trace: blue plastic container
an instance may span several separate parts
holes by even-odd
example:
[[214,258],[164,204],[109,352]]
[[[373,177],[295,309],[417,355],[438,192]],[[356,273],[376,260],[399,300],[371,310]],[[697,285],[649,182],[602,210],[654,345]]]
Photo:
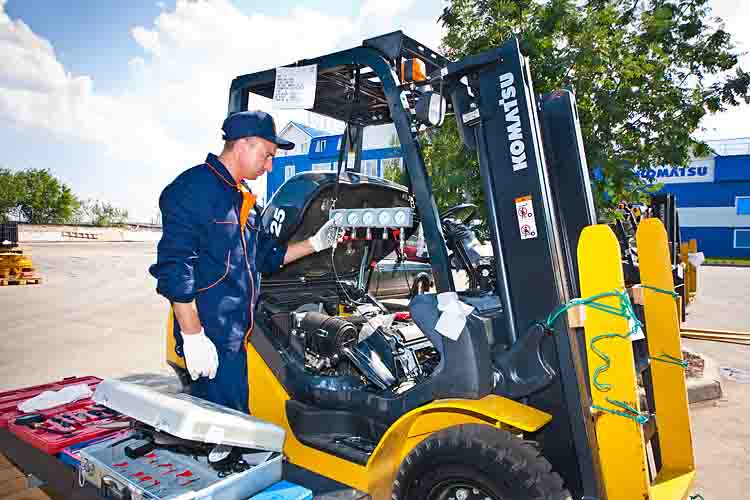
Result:
[[311,490],[287,481],[280,481],[267,489],[251,497],[251,500],[313,500],[313,494]]

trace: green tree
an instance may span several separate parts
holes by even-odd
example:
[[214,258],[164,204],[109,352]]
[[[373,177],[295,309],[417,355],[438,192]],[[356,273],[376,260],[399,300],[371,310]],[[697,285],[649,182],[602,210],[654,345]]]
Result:
[[0,168],[0,222],[6,222],[14,216],[18,206],[20,193],[17,180],[15,174],[8,169]]
[[[451,0],[440,19],[448,31],[442,41],[448,58],[455,59],[499,46],[508,37],[518,35],[523,53],[530,57],[535,90],[542,94],[563,87],[575,91],[589,168],[601,169],[594,184],[600,215],[607,216],[616,201],[635,201],[643,196],[643,182],[636,177],[631,166],[684,165],[692,154],[707,154],[707,146],[694,140],[693,135],[705,113],[721,111],[748,98],[750,75],[738,66],[738,54],[720,19],[711,16],[707,0]],[[455,127],[444,126],[426,149],[437,194],[452,200],[457,191],[440,192],[437,184],[444,182],[458,190],[463,184],[468,192],[478,192],[477,162],[474,156],[457,150],[461,148]]]
[[120,209],[109,203],[98,200],[88,200],[80,204],[75,216],[76,221],[80,223],[89,223],[96,226],[113,226],[126,223],[128,218],[128,211],[125,209]]
[[401,160],[398,158],[391,158],[382,160],[383,168],[383,177],[387,180],[400,184],[404,184],[405,179],[403,177],[403,169],[401,165]]
[[[386,179],[399,184],[405,185],[408,183],[403,166],[403,160],[400,158],[390,158],[382,160],[383,172],[383,177]],[[390,148],[400,148],[400,142],[397,134],[393,133],[389,139],[388,144]]]
[[48,170],[34,169],[28,169],[14,174],[18,191],[17,209],[23,219],[32,224],[65,223],[69,222],[79,205],[78,201],[68,186],[57,180]]

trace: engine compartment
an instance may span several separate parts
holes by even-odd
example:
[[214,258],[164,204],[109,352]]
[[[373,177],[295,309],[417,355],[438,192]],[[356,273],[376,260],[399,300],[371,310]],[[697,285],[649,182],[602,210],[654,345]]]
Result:
[[[440,356],[431,342],[405,312],[393,313],[366,292],[368,277],[378,262],[392,252],[414,232],[419,221],[416,213],[407,228],[405,224],[399,229],[352,227],[342,228],[334,248],[304,257],[273,274],[264,276],[258,303],[258,322],[283,360],[285,372],[294,372],[293,379],[314,393],[316,388],[358,390],[394,398],[428,378],[438,364]],[[262,221],[265,229],[284,243],[300,241],[312,235],[331,217],[332,211],[343,209],[383,210],[412,208],[410,196],[404,187],[386,180],[345,172],[339,176],[330,172],[308,172],[292,177],[279,189],[263,212]]]
[[[351,387],[380,393],[401,394],[429,377],[439,363],[440,356],[432,343],[412,320],[408,312],[390,312],[374,301],[361,303],[352,302],[348,296],[334,296],[325,301],[301,304],[295,307],[290,304],[276,304],[275,311],[268,315],[274,341],[304,367],[304,371],[312,376],[318,376],[349,379]],[[266,308],[272,304],[266,303]]]

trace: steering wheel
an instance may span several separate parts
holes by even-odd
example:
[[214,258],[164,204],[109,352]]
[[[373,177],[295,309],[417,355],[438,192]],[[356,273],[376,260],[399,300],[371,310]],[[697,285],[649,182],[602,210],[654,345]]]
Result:
[[441,222],[445,219],[452,218],[456,215],[466,210],[469,210],[469,214],[465,217],[463,219],[459,219],[461,225],[467,225],[471,220],[475,218],[478,212],[478,208],[476,205],[469,203],[465,203],[454,206],[448,209],[439,215]]

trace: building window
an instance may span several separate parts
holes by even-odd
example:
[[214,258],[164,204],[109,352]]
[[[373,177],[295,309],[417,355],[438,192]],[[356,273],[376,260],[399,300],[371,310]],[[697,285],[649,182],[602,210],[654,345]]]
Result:
[[736,215],[750,215],[750,196],[737,196],[735,199],[736,211]]
[[315,152],[317,153],[321,153],[325,151],[326,145],[326,140],[320,140],[316,143]]
[[291,177],[295,175],[295,164],[285,165],[285,180],[287,180]]
[[317,164],[313,164],[312,167],[312,171],[329,171],[333,169],[331,163],[319,163]]
[[745,248],[750,249],[750,229],[734,229],[734,248]]
[[378,177],[378,160],[362,160],[361,165],[361,170],[363,174],[374,177]]

